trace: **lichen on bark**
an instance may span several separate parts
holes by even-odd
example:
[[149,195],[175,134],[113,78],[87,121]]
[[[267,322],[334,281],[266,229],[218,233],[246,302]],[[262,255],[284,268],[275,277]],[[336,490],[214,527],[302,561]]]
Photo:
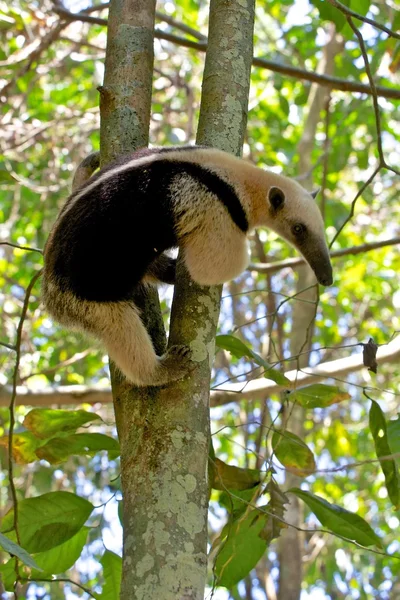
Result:
[[[121,477],[124,500],[123,520],[124,526],[123,571],[120,597],[126,600],[203,600],[206,577],[208,486],[207,467],[209,443],[209,386],[220,300],[221,288],[204,288],[193,284],[179,260],[177,280],[171,314],[170,343],[183,343],[190,347],[195,368],[191,376],[164,388],[132,388],[112,367],[112,387],[121,454]],[[101,91],[101,154],[103,164],[138,147],[147,145],[153,58],[152,41],[155,5],[144,0],[112,0],[110,7],[105,80]],[[246,123],[249,84],[253,45],[254,0],[235,0],[229,3],[211,0],[210,31],[201,106],[198,142],[240,154]],[[152,337],[157,352],[162,353],[166,342],[155,291],[136,295],[134,300],[141,310],[142,318]]]

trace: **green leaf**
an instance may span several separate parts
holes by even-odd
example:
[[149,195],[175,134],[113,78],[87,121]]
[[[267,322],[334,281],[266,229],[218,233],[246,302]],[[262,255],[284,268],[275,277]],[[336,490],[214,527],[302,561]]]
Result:
[[29,555],[27,551],[16,543],[0,533],[0,546],[8,553],[17,557],[25,564],[30,567],[37,569],[41,571],[42,570],[32,557]]
[[251,570],[255,567],[259,560],[266,550],[268,545],[266,541],[261,537],[262,532],[268,520],[268,516],[257,509],[253,509],[245,516],[241,516],[227,527],[227,535],[226,539],[217,555],[214,569],[217,579],[217,584],[228,588],[229,589],[248,575]]
[[379,460],[385,479],[386,486],[390,500],[396,508],[399,508],[400,500],[400,484],[398,468],[394,459],[381,460],[382,457],[389,456],[393,454],[392,450],[389,444],[386,423],[384,415],[377,401],[371,400],[371,408],[369,414],[369,425],[374,441],[376,454]]
[[287,399],[292,402],[296,402],[306,408],[321,408],[329,406],[335,403],[341,402],[350,398],[349,394],[340,390],[338,387],[324,384],[312,384],[312,385],[297,389],[288,394]]
[[[327,20],[335,23],[337,32],[340,32],[344,26],[346,22],[345,17],[341,11],[330,4],[325,0],[311,0],[311,3],[318,9],[320,16],[321,20]],[[344,4],[348,5],[350,3],[343,0]]]
[[118,501],[118,516],[120,523],[120,524],[123,529],[123,500],[119,500],[121,501]]
[[255,469],[247,469],[229,465],[217,458],[214,459],[215,469],[213,485],[213,489],[220,490],[232,489],[237,490],[243,490],[253,488],[260,483],[260,471]]
[[388,437],[389,445],[393,453],[400,453],[400,415],[397,419],[388,421],[387,424],[387,433]]
[[381,541],[366,521],[362,517],[343,508],[335,504],[330,503],[321,497],[297,488],[292,488],[287,492],[291,492],[303,500],[317,517],[322,525],[334,533],[355,541],[364,546],[376,545],[382,547]]
[[356,12],[362,16],[366,16],[368,12],[370,6],[371,0],[351,0],[351,4],[350,1],[347,5],[347,6],[351,6],[351,9],[355,12]]
[[113,459],[119,456],[120,451],[118,442],[114,438],[98,433],[78,433],[66,437],[58,438],[54,438],[50,440],[36,451],[37,457],[47,460],[50,464],[57,464],[62,462],[72,455],[93,455],[102,450],[107,450],[109,454],[109,458]]
[[216,346],[229,352],[237,358],[247,357],[252,360],[258,365],[264,368],[265,370],[264,376],[280,385],[289,386],[291,385],[290,381],[281,373],[275,369],[259,355],[253,351],[239,339],[231,335],[218,335],[216,338]]
[[228,512],[236,519],[246,511],[249,507],[249,503],[251,504],[255,503],[260,495],[260,486],[243,490],[231,490],[223,492],[220,496],[219,500],[219,504],[227,509]]
[[[19,464],[26,464],[37,461],[36,450],[43,442],[33,435],[30,431],[17,433],[13,433],[12,446],[12,452],[14,460]],[[0,444],[8,449],[9,436],[3,436],[0,440]]]
[[[93,510],[93,505],[86,500],[74,494],[67,492],[51,492],[36,497],[23,500],[18,503],[18,525],[21,544],[28,552],[32,553],[45,551],[64,543],[76,534],[82,527]],[[1,525],[1,532],[7,532],[13,529],[14,512],[12,508],[5,516]]]
[[14,585],[16,578],[16,558],[13,558],[8,561],[0,565],[0,578],[6,591],[12,592],[14,589]]
[[[63,573],[73,566],[80,556],[83,548],[86,542],[89,529],[88,527],[82,527],[74,536],[65,542],[49,550],[35,554],[35,560],[45,575],[55,575]],[[39,573],[31,572],[31,578],[39,577]],[[41,577],[44,576],[42,572]]]
[[43,409],[37,408],[31,410],[26,416],[23,424],[28,429],[37,437],[41,439],[48,439],[61,432],[65,432],[74,431],[86,423],[96,420],[101,420],[100,415],[82,410],[71,410]]
[[120,556],[110,551],[107,550],[100,561],[103,567],[103,575],[105,582],[103,588],[102,593],[97,596],[99,600],[114,600],[120,597],[120,590],[122,570],[122,560]]
[[393,31],[397,31],[400,30],[400,10],[394,10],[393,16],[392,27],[391,27]]
[[309,447],[296,435],[286,430],[284,431],[275,431],[272,437],[272,447],[278,459],[287,470],[292,473],[299,476],[306,476],[315,471],[316,466],[314,456]]

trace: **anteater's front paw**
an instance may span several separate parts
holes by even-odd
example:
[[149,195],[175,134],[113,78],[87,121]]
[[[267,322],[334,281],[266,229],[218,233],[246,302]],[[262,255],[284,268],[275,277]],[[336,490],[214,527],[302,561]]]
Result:
[[196,367],[191,361],[192,354],[189,347],[182,345],[175,345],[170,347],[165,355],[160,359],[160,366],[165,369],[168,381],[173,381],[181,379],[191,372]]

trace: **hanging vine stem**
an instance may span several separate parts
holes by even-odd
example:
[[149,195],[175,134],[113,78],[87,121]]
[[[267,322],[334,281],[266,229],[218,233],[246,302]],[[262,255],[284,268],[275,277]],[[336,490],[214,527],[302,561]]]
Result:
[[[12,392],[9,407],[9,416],[10,422],[9,427],[8,450],[8,465],[9,483],[14,511],[13,525],[16,535],[17,542],[20,546],[20,540],[18,528],[18,503],[14,481],[13,448],[13,435],[15,424],[15,405],[17,393],[17,382],[19,370],[21,354],[21,345],[23,326],[27,313],[32,290],[36,282],[42,274],[42,268],[33,276],[26,290],[21,314],[17,329],[16,336],[15,350],[16,354],[15,363],[12,380]],[[16,558],[16,584],[20,580],[18,558]],[[17,599],[16,590],[14,586],[14,595]]]
[[[381,169],[385,168],[397,175],[400,175],[400,171],[392,166],[388,165],[385,159],[382,142],[382,131],[377,87],[372,74],[365,43],[361,33],[354,23],[351,15],[347,8],[339,2],[329,0],[329,2],[342,11],[350,27],[357,38],[359,45],[370,87],[374,110],[377,136],[377,145],[379,160],[372,174],[358,192],[352,202],[349,214],[330,242],[329,247],[331,247],[345,226],[353,217],[356,203],[364,191],[370,184]],[[360,16],[353,15],[357,18]]]

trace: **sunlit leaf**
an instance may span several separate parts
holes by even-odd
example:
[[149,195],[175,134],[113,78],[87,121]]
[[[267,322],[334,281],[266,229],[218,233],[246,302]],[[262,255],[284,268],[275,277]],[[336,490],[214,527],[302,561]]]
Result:
[[[386,423],[387,427],[387,434],[390,447],[393,453],[400,453],[400,415],[397,419],[391,420]],[[400,461],[400,456],[398,458]]]
[[72,455],[93,455],[102,450],[107,450],[111,460],[119,456],[119,444],[115,439],[100,433],[78,433],[66,437],[58,438],[54,438],[50,440],[36,451],[37,457],[44,459],[53,464],[57,464],[62,462]]
[[59,433],[73,431],[85,424],[97,420],[101,420],[101,417],[95,413],[89,412],[82,410],[68,410],[48,409],[34,408],[26,416],[23,424],[28,429],[37,437],[41,439],[48,439]]
[[227,529],[227,535],[226,539],[222,544],[215,561],[214,572],[217,579],[217,584],[225,587],[230,588],[248,575],[251,569],[255,567],[259,560],[266,550],[268,546],[267,542],[261,537],[262,532],[268,520],[268,516],[256,509],[252,509],[248,514],[240,516],[237,520],[231,523]]
[[25,564],[30,567],[35,568],[41,570],[40,566],[36,563],[34,558],[30,556],[26,550],[13,541],[8,538],[4,535],[0,533],[0,546],[8,553],[17,557]]
[[247,469],[241,468],[227,464],[215,457],[215,464],[216,470],[214,478],[213,488],[217,490],[224,490],[228,489],[241,490],[252,488],[259,484],[261,475],[259,470],[253,469]]
[[[324,0],[311,0],[311,3],[318,9],[321,19],[331,21],[335,23],[337,32],[339,33],[344,26],[346,22],[345,16],[343,14],[339,9],[333,6],[328,2]],[[344,5],[349,3],[344,0]]]
[[110,551],[106,550],[101,560],[100,561],[103,567],[103,571],[104,583],[102,593],[97,595],[98,600],[114,600],[120,597],[120,590],[122,570],[122,560],[120,556]]
[[386,486],[390,500],[397,509],[400,503],[400,484],[399,471],[395,460],[391,458],[384,458],[391,456],[393,453],[388,440],[386,421],[383,413],[378,403],[371,399],[371,408],[369,414],[369,425],[374,441],[376,454],[379,459],[382,470],[384,474]]
[[309,447],[296,435],[286,430],[284,431],[274,431],[272,438],[272,447],[277,457],[282,464],[290,472],[299,476],[306,476],[315,471],[316,466],[314,456]]
[[292,402],[296,402],[306,408],[321,408],[350,399],[350,395],[348,393],[344,392],[337,387],[318,383],[294,390],[288,394],[287,399]]
[[12,558],[5,563],[0,564],[0,578],[4,587],[5,591],[13,592],[14,588],[14,584],[16,579],[16,566],[17,558]]
[[[57,546],[46,551],[35,554],[35,559],[43,572],[48,575],[54,575],[63,573],[74,565],[80,556],[88,535],[89,529],[88,527],[82,527],[75,535],[65,542]],[[35,578],[36,573],[32,571],[31,578]],[[44,576],[42,572],[42,577]]]
[[[19,464],[27,464],[37,460],[36,450],[43,442],[31,433],[29,432],[14,433],[12,442],[13,456],[14,460]],[[0,440],[0,445],[8,448],[9,436],[3,436]]]
[[[59,491],[61,492],[50,492],[36,497],[23,500],[18,503],[18,528],[21,544],[28,552],[33,553],[46,551],[67,541],[79,531],[90,515],[94,506],[86,500],[72,493]],[[13,530],[14,512],[11,508],[4,517],[1,524],[1,531],[5,533]]]
[[291,488],[289,491],[303,500],[317,517],[323,526],[334,533],[355,541],[364,546],[376,545],[382,547],[381,541],[366,521],[362,517],[343,508],[335,504],[330,503],[321,497],[306,491],[296,488]]
[[220,348],[230,352],[232,354],[237,358],[247,357],[253,361],[258,365],[265,369],[264,376],[280,385],[290,385],[289,380],[281,373],[275,369],[260,356],[252,350],[238,338],[231,335],[218,335],[216,338],[216,345]]

